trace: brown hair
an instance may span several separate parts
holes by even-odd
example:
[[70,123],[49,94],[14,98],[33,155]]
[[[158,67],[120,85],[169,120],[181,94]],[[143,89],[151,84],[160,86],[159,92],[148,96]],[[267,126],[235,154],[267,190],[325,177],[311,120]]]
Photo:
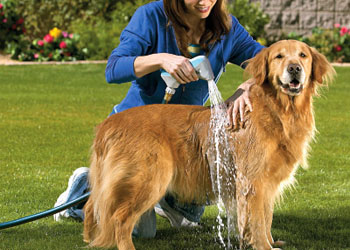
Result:
[[[200,39],[200,44],[202,49],[207,53],[209,52],[209,45],[212,44],[221,39],[221,36],[228,33],[231,27],[231,20],[227,12],[226,5],[226,0],[217,0],[210,14],[206,19],[205,30],[202,35]],[[187,49],[190,39],[187,35],[187,33],[189,30],[186,20],[183,19],[183,14],[187,11],[183,0],[163,0],[165,12],[169,20],[168,25],[170,24],[173,26],[175,33],[179,49],[180,49],[181,53],[187,57],[189,57],[189,53]]]

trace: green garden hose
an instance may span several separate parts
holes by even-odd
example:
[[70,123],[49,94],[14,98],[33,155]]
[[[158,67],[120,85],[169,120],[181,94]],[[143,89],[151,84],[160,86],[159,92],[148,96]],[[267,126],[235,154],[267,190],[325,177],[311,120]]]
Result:
[[87,200],[90,195],[90,191],[86,193],[80,197],[74,200],[69,202],[53,208],[39,213],[21,218],[14,220],[2,223],[0,223],[0,230],[12,227],[43,218],[57,213],[73,206],[81,203]]

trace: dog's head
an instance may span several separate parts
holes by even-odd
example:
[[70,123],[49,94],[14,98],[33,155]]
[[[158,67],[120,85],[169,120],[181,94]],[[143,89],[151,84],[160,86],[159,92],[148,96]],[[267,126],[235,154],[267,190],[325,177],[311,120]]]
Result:
[[256,84],[261,85],[265,83],[270,83],[278,93],[280,92],[290,96],[297,96],[301,94],[305,88],[310,88],[314,94],[318,85],[324,85],[333,78],[335,71],[325,57],[313,48],[302,42],[294,40],[283,40],[273,44],[269,47],[264,49],[253,58],[248,61],[248,65],[245,72],[249,73],[256,80]]

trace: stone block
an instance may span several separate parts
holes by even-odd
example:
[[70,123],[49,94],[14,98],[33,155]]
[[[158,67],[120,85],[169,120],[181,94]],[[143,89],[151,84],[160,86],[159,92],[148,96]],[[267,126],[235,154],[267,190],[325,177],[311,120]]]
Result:
[[335,6],[334,1],[326,0],[318,0],[317,6],[317,10],[320,11],[328,11],[333,12],[335,10]]
[[349,12],[350,10],[350,0],[335,0],[335,9],[336,11]]
[[307,11],[315,11],[317,7],[317,0],[303,0],[302,3],[302,10]]
[[297,10],[302,9],[303,5],[303,0],[289,0],[285,1],[281,1],[283,2],[282,5],[282,9],[285,10]]
[[345,27],[350,28],[350,13],[336,13],[334,20],[336,24],[337,23],[338,23],[342,25],[343,26],[347,26]]
[[334,12],[328,12],[322,11],[324,12],[318,12],[317,15],[317,27],[321,27],[323,28],[330,29],[334,27]]
[[297,11],[283,11],[282,14],[282,26],[283,28],[294,29],[298,29],[299,27],[299,12]]
[[270,19],[270,22],[265,26],[267,30],[268,29],[280,29],[282,26],[282,13],[278,11],[268,10],[264,12],[269,15]]
[[261,3],[261,8],[264,10],[280,10],[282,7],[282,0],[262,0]]
[[316,11],[301,11],[300,14],[300,29],[302,30],[307,29],[311,29],[317,26],[317,15]]

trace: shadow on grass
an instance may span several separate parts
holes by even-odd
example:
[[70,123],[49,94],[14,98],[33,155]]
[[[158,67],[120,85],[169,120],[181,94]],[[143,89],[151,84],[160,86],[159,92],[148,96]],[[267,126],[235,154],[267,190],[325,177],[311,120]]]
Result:
[[[341,207],[334,210],[320,210],[312,209],[294,214],[287,214],[282,211],[275,214],[273,225],[273,234],[276,240],[279,239],[287,241],[287,245],[282,249],[350,249],[350,217],[349,215],[350,207]],[[72,221],[67,221],[60,223],[49,221],[44,223],[36,222],[0,231],[0,249],[84,249],[87,245],[82,239],[83,225],[84,224]],[[186,228],[178,229],[172,228],[168,222],[162,218],[157,218],[157,236],[153,239],[133,239],[136,249],[204,249],[208,250],[217,249],[225,249],[219,242],[215,218],[210,217],[203,218],[203,223],[201,228]],[[237,248],[238,244],[235,239],[231,239],[233,246]],[[227,233],[224,231],[224,239],[227,244]]]
[[285,214],[282,213],[274,215],[273,228],[273,234],[275,238],[287,241],[288,245],[284,249],[350,249],[350,207],[339,207],[332,210],[327,210],[311,209],[307,211],[303,215]]

